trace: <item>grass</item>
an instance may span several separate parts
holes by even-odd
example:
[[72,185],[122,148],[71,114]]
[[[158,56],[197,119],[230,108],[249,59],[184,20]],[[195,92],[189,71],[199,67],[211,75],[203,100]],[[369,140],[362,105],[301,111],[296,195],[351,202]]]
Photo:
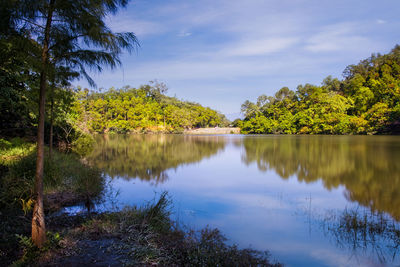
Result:
[[330,235],[332,239],[338,246],[347,248],[354,251],[361,251],[372,255],[376,255],[382,264],[394,263],[394,261],[398,256],[400,244],[400,230],[398,222],[386,214],[377,212],[373,212],[366,209],[354,208],[356,209],[346,209],[338,213],[332,213],[323,220],[322,225],[326,234]]
[[4,165],[7,166],[15,161],[24,157],[31,153],[33,151],[34,151],[36,144],[27,142],[20,138],[14,138],[10,140],[0,139],[0,165]]
[[[105,186],[105,180],[101,173],[98,169],[85,165],[76,155],[54,152],[52,158],[45,157],[44,176],[44,192],[46,196],[45,201],[49,210],[54,211],[67,204],[76,204],[76,202],[94,202],[100,199]],[[33,194],[34,179],[36,162],[36,154],[34,150],[22,157],[17,157],[12,161],[7,162],[8,171],[3,176],[1,180],[0,197],[0,209],[9,206],[13,208],[16,204],[28,203]],[[69,203],[62,203],[66,201]]]
[[[112,244],[107,247],[107,257],[120,259],[120,264],[127,266],[147,266],[151,265],[170,266],[281,266],[276,263],[271,263],[269,253],[248,249],[240,249],[236,246],[230,246],[226,244],[226,239],[219,230],[206,228],[200,231],[192,231],[186,232],[178,229],[170,218],[170,200],[164,192],[157,201],[144,207],[128,207],[118,212],[98,214],[80,224],[68,226],[65,235],[68,244],[88,244],[89,240],[97,240],[97,247],[93,247],[90,254],[103,250],[104,244],[112,239]],[[79,255],[79,248],[73,248],[69,245],[57,252],[49,264],[64,265],[69,262],[64,255],[68,254],[79,259],[84,259],[89,263],[90,259]],[[52,224],[57,226],[57,218]],[[74,222],[80,220],[75,218]]]
[[[36,164],[35,144],[25,142],[24,140],[17,138],[8,141],[0,138],[0,263],[8,264],[14,259],[23,256],[23,247],[20,243],[21,237],[26,236],[30,236],[31,220],[31,210],[34,203],[32,199]],[[52,159],[45,157],[44,178],[45,208],[46,214],[59,209],[64,206],[81,203],[90,208],[95,201],[101,200],[105,185],[105,180],[100,171],[83,163],[77,155],[61,153],[54,151]]]

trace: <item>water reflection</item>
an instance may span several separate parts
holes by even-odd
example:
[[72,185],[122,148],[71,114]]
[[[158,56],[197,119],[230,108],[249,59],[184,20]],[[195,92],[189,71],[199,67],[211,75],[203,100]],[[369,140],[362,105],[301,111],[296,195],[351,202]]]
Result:
[[242,160],[246,164],[256,163],[260,171],[274,170],[283,180],[293,176],[297,177],[298,181],[309,183],[321,180],[325,188],[329,190],[343,185],[346,189],[345,195],[348,200],[357,202],[373,211],[388,212],[395,220],[400,220],[400,165],[398,161],[400,157],[400,143],[398,137],[384,136],[266,136],[262,137],[245,137],[239,145],[244,147],[245,152],[242,156]]
[[380,263],[393,263],[397,260],[400,244],[400,228],[398,223],[388,216],[382,213],[371,212],[364,209],[345,209],[344,211],[328,213],[323,219],[321,225],[325,234],[333,239],[337,246],[354,252],[355,256],[360,250],[366,255],[376,255]]
[[92,154],[88,157],[88,161],[102,169],[111,177],[119,176],[128,179],[137,178],[155,183],[164,183],[168,178],[167,170],[176,168],[181,165],[199,162],[203,159],[208,158],[225,149],[226,145],[230,143],[241,149],[242,162],[248,165],[256,163],[259,170],[263,172],[272,170],[282,178],[296,177],[298,181],[308,183],[322,181],[324,187],[329,190],[342,186],[346,187],[345,195],[348,200],[356,202],[374,211],[385,212],[400,221],[400,165],[396,159],[400,159],[400,143],[398,137],[388,136],[245,136],[241,137],[215,136],[150,135],[98,135],[97,140],[97,145]]
[[[290,266],[371,266],[385,262],[400,263],[397,254],[399,244],[400,196],[400,137],[386,136],[243,136],[237,135],[219,136],[145,135],[98,135],[96,148],[88,158],[90,163],[103,169],[106,174],[113,178],[111,183],[119,193],[116,206],[139,204],[152,198],[156,190],[168,190],[173,197],[177,215],[185,224],[192,222],[200,227],[211,225],[219,228],[236,242],[245,246],[252,245],[261,250],[268,249],[281,261]],[[334,211],[327,215],[325,211]]]
[[199,162],[203,159],[211,156],[224,149],[226,140],[222,137],[196,136],[161,135],[100,135],[96,137],[97,144],[92,154],[88,157],[88,161],[105,171],[109,176],[113,177],[117,176],[126,179],[140,178],[142,180],[150,181],[157,184],[165,182],[168,178],[167,170],[172,168],[175,169],[181,165]]

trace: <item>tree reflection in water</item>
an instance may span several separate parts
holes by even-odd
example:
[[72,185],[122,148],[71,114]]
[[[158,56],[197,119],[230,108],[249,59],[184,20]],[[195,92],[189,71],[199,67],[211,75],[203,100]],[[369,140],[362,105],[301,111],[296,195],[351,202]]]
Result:
[[345,196],[348,200],[357,202],[363,206],[368,207],[371,211],[386,212],[396,219],[400,221],[400,165],[396,159],[400,159],[400,143],[398,137],[394,136],[266,136],[262,137],[255,137],[243,138],[242,143],[246,153],[241,157],[245,164],[256,163],[260,171],[274,170],[283,180],[294,176],[300,181],[310,183],[320,180],[328,190],[342,186],[346,188]]
[[388,136],[266,136],[253,138],[244,138],[241,144],[236,144],[244,147],[245,153],[242,157],[242,161],[246,164],[256,163],[260,171],[274,170],[281,178],[286,179],[294,176],[300,182],[312,183],[321,180],[323,185],[328,190],[342,186],[346,189],[344,193],[347,200],[360,204],[358,209],[347,209],[330,213],[324,216],[311,215],[314,221],[322,225],[325,235],[330,236],[338,247],[349,249],[355,258],[360,252],[369,255],[375,255],[381,263],[396,262],[400,243],[400,165],[396,159],[400,159],[400,143],[398,137]]
[[178,166],[198,162],[205,158],[210,157],[225,148],[225,140],[223,137],[209,136],[193,136],[171,135],[100,135],[96,137],[97,144],[92,154],[87,157],[90,163],[103,170],[111,177],[117,176],[126,179],[138,178],[155,183],[155,184],[162,183],[168,179],[166,170],[171,169],[176,169]]
[[[273,170],[283,179],[296,179],[300,182],[310,183],[321,181],[324,187],[329,190],[343,186],[346,199],[359,204],[360,209],[336,211],[324,216],[310,216],[310,221],[316,222],[323,227],[324,233],[328,236],[340,247],[375,255],[383,262],[394,262],[400,243],[400,229],[398,221],[400,220],[400,165],[397,161],[400,157],[400,138],[393,136],[246,136],[234,138],[223,136],[146,135],[98,135],[97,146],[91,155],[87,158],[90,163],[102,169],[111,177],[121,177],[125,179],[139,178],[156,184],[164,182],[168,179],[167,170],[175,169],[182,165],[195,163],[223,151],[228,142],[240,149],[243,163],[247,165],[255,163],[261,172]],[[311,195],[310,197],[310,213],[311,211]]]

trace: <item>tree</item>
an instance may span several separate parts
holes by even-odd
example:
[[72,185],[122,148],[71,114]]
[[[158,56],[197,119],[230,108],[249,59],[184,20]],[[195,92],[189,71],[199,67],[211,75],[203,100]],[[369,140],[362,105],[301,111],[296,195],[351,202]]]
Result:
[[249,118],[254,117],[260,113],[260,107],[252,102],[248,100],[246,100],[241,106],[241,111],[243,115],[244,113],[245,118]]
[[0,9],[1,24],[1,32],[5,35],[17,35],[34,41],[40,45],[40,55],[36,58],[40,65],[39,71],[40,76],[39,87],[39,114],[37,136],[37,160],[35,178],[35,191],[34,198],[35,202],[32,220],[32,240],[38,247],[42,247],[46,241],[44,212],[43,207],[43,184],[45,100],[47,86],[49,82],[49,73],[58,67],[63,66],[86,78],[91,85],[95,85],[94,81],[90,78],[86,70],[87,67],[100,71],[103,65],[114,67],[120,63],[119,56],[123,49],[130,51],[138,44],[135,35],[131,33],[113,33],[106,25],[104,21],[109,14],[115,14],[118,9],[127,5],[128,0],[38,0],[34,1],[26,0],[4,0]]
[[26,134],[26,130],[31,130],[33,122],[32,115],[36,115],[36,104],[33,100],[36,92],[33,92],[28,88],[37,86],[36,80],[37,76],[36,72],[37,66],[32,62],[31,58],[20,51],[29,51],[35,55],[38,51],[38,47],[36,43],[30,41],[12,34],[6,36],[0,31],[0,122],[1,127],[0,132],[3,135]]

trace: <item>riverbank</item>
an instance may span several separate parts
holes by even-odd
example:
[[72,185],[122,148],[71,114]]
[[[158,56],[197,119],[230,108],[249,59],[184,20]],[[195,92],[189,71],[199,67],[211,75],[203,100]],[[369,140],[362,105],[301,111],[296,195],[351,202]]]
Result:
[[192,135],[201,134],[240,134],[240,128],[234,127],[216,127],[212,128],[199,128],[190,130],[186,130],[182,133],[185,134],[194,134]]
[[62,237],[53,248],[38,258],[39,266],[72,266],[79,265],[102,266],[231,266],[281,266],[270,261],[270,255],[266,252],[261,252],[249,249],[239,249],[235,246],[225,245],[226,238],[216,229],[207,228],[200,231],[193,231],[185,232],[176,227],[176,223],[170,219],[169,207],[170,203],[165,193],[160,196],[159,200],[152,204],[144,207],[129,207],[117,212],[73,216],[63,215],[48,219],[48,227],[51,231],[62,233]]
[[[94,204],[102,198],[106,189],[105,179],[99,170],[88,165],[76,155],[54,152],[51,160],[47,159],[45,163],[44,189],[45,197],[46,222],[48,241],[44,248],[40,250],[33,246],[30,237],[31,210],[32,206],[31,198],[35,163],[34,144],[28,144],[22,140],[4,141],[0,151],[1,164],[0,209],[0,262],[5,265],[22,266],[74,266],[78,265],[101,266],[120,266],[125,265],[198,266],[280,266],[271,262],[268,253],[247,249],[242,249],[225,244],[226,238],[216,229],[207,228],[199,231],[183,231],[170,217],[171,203],[166,193],[162,194],[157,201],[142,207],[130,207],[114,212],[94,213],[90,211]],[[84,205],[88,212],[72,215],[58,212],[64,207],[70,205]]]

